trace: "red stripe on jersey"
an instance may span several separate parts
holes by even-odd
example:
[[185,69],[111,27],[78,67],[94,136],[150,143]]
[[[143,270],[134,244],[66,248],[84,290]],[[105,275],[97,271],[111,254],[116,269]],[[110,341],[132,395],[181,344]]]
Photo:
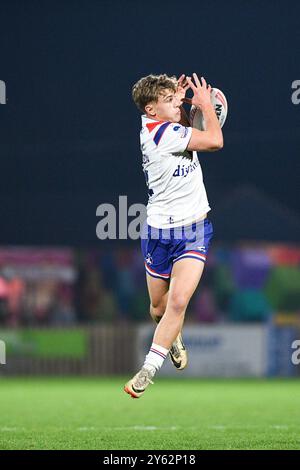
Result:
[[151,123],[147,123],[146,126],[147,127],[149,132],[150,132],[158,125],[163,123],[165,121],[158,121]]

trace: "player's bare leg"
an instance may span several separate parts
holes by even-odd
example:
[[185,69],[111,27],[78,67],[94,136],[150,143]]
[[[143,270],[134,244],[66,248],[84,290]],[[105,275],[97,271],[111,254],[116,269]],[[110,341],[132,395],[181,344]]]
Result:
[[179,335],[183,325],[186,308],[201,278],[204,266],[203,262],[190,258],[186,258],[174,263],[172,271],[171,278],[166,309],[156,329],[154,336],[152,345],[141,370],[125,385],[124,390],[134,398],[140,397],[144,392],[148,385],[153,383],[152,380],[157,370],[159,370],[173,343]]
[[167,306],[165,312],[155,331],[153,342],[168,350],[171,348],[172,344],[180,332],[183,325],[186,309],[191,298],[202,276],[204,265],[201,261],[189,258],[186,258],[175,262],[172,271]]
[[[150,314],[153,320],[158,324],[165,312],[168,299],[169,287],[169,280],[155,278],[146,273],[147,284],[150,300]],[[169,353],[170,359],[173,364],[177,370],[183,370],[187,366],[188,358],[186,349],[183,341],[181,332],[180,332],[170,348]]]
[[165,279],[161,279],[155,278],[146,273],[147,286],[150,299],[150,314],[153,320],[158,324],[166,309],[167,302],[168,298],[169,285],[169,281]]

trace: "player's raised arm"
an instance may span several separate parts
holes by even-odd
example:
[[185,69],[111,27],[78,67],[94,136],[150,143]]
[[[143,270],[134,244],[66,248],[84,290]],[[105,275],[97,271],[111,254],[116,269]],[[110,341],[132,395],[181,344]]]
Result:
[[194,94],[193,98],[183,100],[201,109],[206,125],[206,131],[201,131],[193,128],[191,137],[187,149],[193,151],[215,151],[221,149],[223,146],[223,136],[221,128],[210,98],[211,86],[207,86],[206,80],[202,77],[202,85],[197,75],[194,72],[193,76],[195,84],[192,81],[190,77],[185,77]]

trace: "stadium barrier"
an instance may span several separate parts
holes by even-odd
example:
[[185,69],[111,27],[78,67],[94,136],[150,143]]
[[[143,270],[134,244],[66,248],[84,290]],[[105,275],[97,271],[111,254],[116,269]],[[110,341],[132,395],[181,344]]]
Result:
[[120,325],[103,325],[91,327],[60,329],[42,329],[0,330],[0,339],[6,344],[6,364],[0,366],[0,376],[19,375],[100,375],[120,374],[131,372],[134,361],[136,332],[134,326],[124,324]]
[[[76,328],[54,329],[0,329],[0,339],[6,347],[6,363],[0,365],[0,376],[19,375],[98,375],[131,374],[140,367],[151,344],[154,326],[151,322],[137,325],[124,324],[120,325],[104,325]],[[293,363],[292,354],[296,355],[292,345],[294,341],[300,339],[300,331],[298,327],[279,326],[272,324],[221,324],[209,325],[190,324],[184,328],[184,339],[189,355],[189,367],[181,373],[180,377],[248,377],[291,376],[300,375],[300,364]],[[167,359],[160,372],[160,376],[178,376],[178,372]]]
[[[184,341],[188,351],[189,361],[188,367],[181,373],[181,377],[250,377],[293,376],[300,375],[300,365],[295,365],[292,361],[293,350],[292,344],[300,335],[299,327],[279,326],[272,324],[231,323],[227,324],[203,325],[187,325],[184,329]],[[136,368],[142,362],[151,344],[153,329],[150,324],[143,324],[137,329],[136,354]],[[168,359],[164,363],[160,372],[160,376],[178,376],[178,372]]]

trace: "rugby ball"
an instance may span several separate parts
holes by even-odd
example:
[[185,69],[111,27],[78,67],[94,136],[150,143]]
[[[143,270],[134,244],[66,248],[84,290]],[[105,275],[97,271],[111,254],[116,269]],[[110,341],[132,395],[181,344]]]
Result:
[[[221,129],[225,122],[227,116],[228,108],[227,101],[225,96],[222,91],[216,88],[211,88],[211,100],[220,124]],[[191,127],[201,130],[206,130],[205,123],[202,112],[200,109],[193,105],[192,104],[190,111],[190,119]]]

